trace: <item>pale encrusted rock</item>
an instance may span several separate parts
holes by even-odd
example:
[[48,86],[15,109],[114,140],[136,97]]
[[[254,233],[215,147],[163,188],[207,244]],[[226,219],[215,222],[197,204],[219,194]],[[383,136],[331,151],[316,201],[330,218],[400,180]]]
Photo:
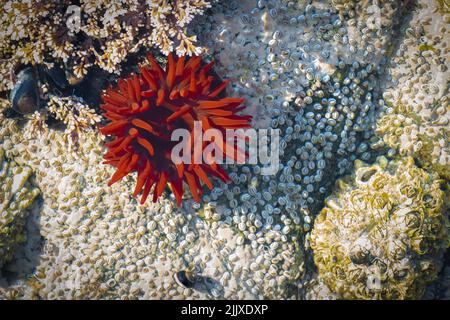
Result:
[[32,172],[30,168],[25,166],[20,166],[13,161],[6,158],[4,150],[0,147],[0,267],[11,259],[14,252],[14,247],[19,244],[25,241],[24,225],[29,212],[27,209],[33,202],[39,192],[38,188],[32,186],[28,180]]

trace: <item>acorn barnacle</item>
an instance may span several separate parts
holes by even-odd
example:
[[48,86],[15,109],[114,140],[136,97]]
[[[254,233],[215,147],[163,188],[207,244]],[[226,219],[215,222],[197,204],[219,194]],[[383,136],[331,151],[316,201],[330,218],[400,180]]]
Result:
[[449,235],[448,222],[444,201],[445,194],[441,189],[441,181],[435,172],[428,172],[416,166],[412,157],[389,161],[382,156],[374,165],[368,165],[359,161],[355,162],[355,173],[338,181],[336,189],[326,201],[326,205],[317,218],[311,236],[311,247],[314,252],[314,260],[321,278],[340,298],[349,299],[416,299],[421,298],[427,285],[436,279],[438,273],[442,266],[442,257],[447,245]]
[[[106,144],[108,151],[104,156],[105,162],[117,168],[108,185],[113,184],[132,172],[137,172],[137,181],[133,196],[142,193],[141,204],[145,202],[150,192],[153,191],[153,203],[161,196],[167,184],[171,188],[179,207],[183,196],[183,183],[187,184],[194,199],[199,203],[203,183],[210,189],[214,187],[209,176],[213,176],[225,182],[231,181],[218,161],[194,161],[194,152],[195,148],[190,148],[189,161],[174,162],[171,157],[172,149],[178,142],[171,140],[172,133],[177,129],[184,129],[194,136],[196,123],[200,123],[202,132],[211,129],[219,130],[225,138],[226,130],[231,129],[249,128],[252,116],[238,114],[244,107],[242,98],[222,97],[229,80],[222,81],[212,72],[213,62],[205,64],[199,56],[192,57],[169,55],[166,67],[162,68],[152,56],[147,54],[148,63],[139,67],[139,73],[131,75],[127,78],[118,80],[117,86],[107,89],[102,96],[104,116],[111,121],[99,130],[114,139]],[[223,155],[234,159],[240,151],[232,142],[224,138],[221,143],[200,141],[202,150],[212,143],[222,147]],[[237,151],[232,155],[225,154],[225,149]],[[198,138],[190,139],[191,146],[198,142]]]

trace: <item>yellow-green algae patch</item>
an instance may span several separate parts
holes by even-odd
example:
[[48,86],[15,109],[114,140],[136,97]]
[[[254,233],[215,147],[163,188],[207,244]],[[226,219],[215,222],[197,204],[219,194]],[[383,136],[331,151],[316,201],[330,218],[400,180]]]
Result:
[[433,46],[426,44],[422,44],[420,45],[419,46],[419,51],[427,51],[431,50],[432,51],[436,51],[436,47],[435,49]]
[[4,150],[0,147],[0,267],[11,259],[15,245],[25,241],[24,225],[28,214],[27,208],[31,205],[34,200],[39,193],[38,189],[32,186],[28,180],[32,172],[30,168],[25,166],[20,166],[13,161],[6,158]]
[[389,161],[382,156],[372,167],[356,160],[354,174],[338,181],[336,190],[326,201],[326,205],[317,218],[311,236],[311,246],[314,251],[314,260],[320,276],[330,289],[345,299],[416,299],[421,297],[426,286],[434,280],[442,266],[442,255],[448,244],[449,231],[444,206],[445,195],[441,188],[442,181],[437,174],[431,173],[415,166],[413,158],[407,157],[401,160]]

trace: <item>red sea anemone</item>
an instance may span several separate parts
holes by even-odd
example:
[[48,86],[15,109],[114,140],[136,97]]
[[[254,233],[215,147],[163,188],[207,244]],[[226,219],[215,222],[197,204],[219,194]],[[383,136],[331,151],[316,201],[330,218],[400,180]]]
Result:
[[[148,55],[148,65],[140,66],[140,74],[134,74],[127,78],[119,80],[117,87],[107,89],[102,97],[103,103],[101,107],[105,112],[104,116],[111,122],[99,130],[104,134],[115,138],[106,144],[108,151],[104,156],[105,162],[117,168],[109,183],[110,186],[132,172],[137,171],[137,181],[133,197],[142,192],[141,205],[145,202],[153,186],[153,203],[162,193],[168,183],[180,206],[183,193],[183,182],[187,183],[194,199],[199,202],[203,183],[210,189],[214,188],[207,175],[215,176],[225,182],[231,181],[225,171],[215,162],[196,164],[192,161],[188,164],[183,163],[176,165],[171,158],[171,150],[178,143],[171,140],[171,133],[178,128],[187,129],[192,135],[194,128],[194,121],[200,121],[204,130],[211,128],[217,129],[224,134],[226,129],[250,128],[251,116],[235,114],[244,108],[242,98],[219,98],[230,81],[222,81],[210,71],[214,62],[204,64],[199,56],[188,58],[184,56],[178,58],[170,53],[165,71],[152,56]],[[207,143],[203,142],[202,147],[206,147]],[[224,138],[223,145],[227,143]]]

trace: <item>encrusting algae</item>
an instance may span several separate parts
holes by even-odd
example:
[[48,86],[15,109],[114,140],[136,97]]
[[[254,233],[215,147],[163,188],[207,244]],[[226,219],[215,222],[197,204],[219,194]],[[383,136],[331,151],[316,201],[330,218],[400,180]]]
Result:
[[420,299],[426,286],[436,279],[442,265],[442,257],[448,242],[449,232],[444,205],[445,194],[441,189],[441,181],[437,175],[418,168],[411,157],[389,161],[381,156],[375,165],[370,166],[358,161],[355,163],[356,171],[353,175],[338,181],[336,190],[326,201],[326,205],[317,218],[311,236],[311,246],[314,251],[314,260],[320,276],[331,290],[337,293],[340,299]]

